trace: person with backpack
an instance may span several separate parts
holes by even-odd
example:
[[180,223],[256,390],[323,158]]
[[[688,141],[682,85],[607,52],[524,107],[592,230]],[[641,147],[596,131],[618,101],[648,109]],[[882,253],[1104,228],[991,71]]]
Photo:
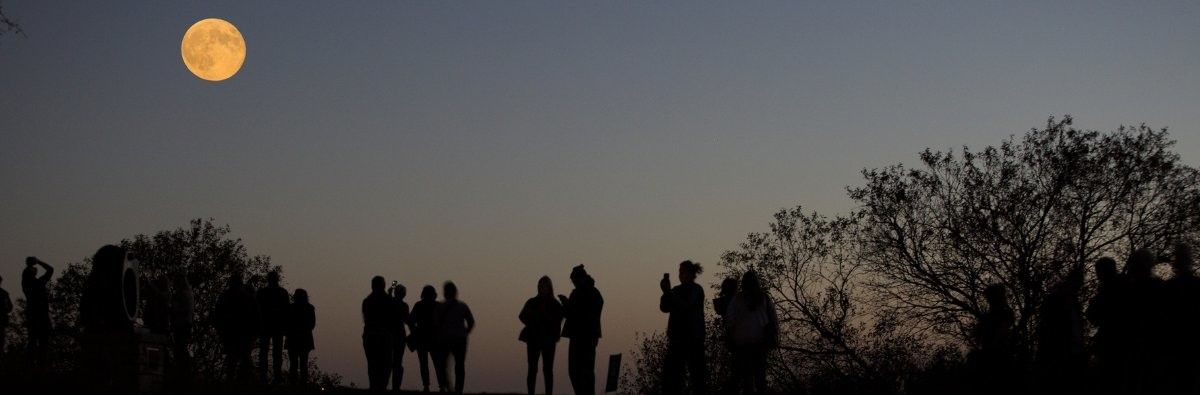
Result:
[[748,393],[766,393],[766,363],[769,352],[778,345],[778,319],[774,303],[764,291],[757,275],[754,271],[748,271],[742,277],[739,291],[729,303],[725,315],[724,323],[730,339],[734,368],[733,383],[728,387],[735,393],[743,389]]

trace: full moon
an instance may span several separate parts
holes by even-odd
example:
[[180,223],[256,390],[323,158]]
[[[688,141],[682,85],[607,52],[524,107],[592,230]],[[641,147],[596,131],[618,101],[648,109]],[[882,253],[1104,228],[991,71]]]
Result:
[[246,57],[246,49],[245,42],[241,34],[235,26],[225,20],[214,18],[199,20],[186,31],[181,44],[181,53],[184,64],[193,74],[199,78],[210,81],[220,81],[228,79],[237,73],[241,67]]

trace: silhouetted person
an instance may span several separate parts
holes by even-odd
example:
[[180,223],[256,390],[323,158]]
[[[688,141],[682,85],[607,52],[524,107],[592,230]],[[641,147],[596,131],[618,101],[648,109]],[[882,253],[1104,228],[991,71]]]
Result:
[[[26,300],[25,313],[25,323],[27,331],[27,339],[29,351],[36,361],[41,362],[48,345],[51,326],[49,313],[48,286],[54,272],[54,268],[34,257],[27,257],[26,266],[22,273],[22,289]],[[37,267],[42,267],[42,273],[39,277]]]
[[975,385],[980,394],[1012,394],[1014,377],[1013,361],[1014,355],[1012,333],[1015,317],[1008,304],[1006,289],[1000,285],[990,285],[983,293],[989,308],[978,319],[973,332],[974,347],[971,357],[976,373]]
[[1098,260],[1095,266],[1095,273],[1098,284],[1096,292],[1087,310],[1087,318],[1097,330],[1092,338],[1096,363],[1097,380],[1094,393],[1117,394],[1127,387],[1127,375],[1130,351],[1125,340],[1129,338],[1130,324],[1123,317],[1129,301],[1124,277],[1118,273],[1115,260],[1105,257]]
[[80,344],[82,353],[81,360],[83,367],[80,371],[84,376],[84,380],[96,393],[117,392],[117,387],[129,384],[118,379],[115,373],[119,367],[131,362],[121,346],[122,342],[113,340],[126,338],[133,333],[132,321],[125,310],[121,285],[121,270],[126,254],[124,249],[110,244],[100,248],[92,257],[90,270],[79,302],[78,325],[81,329]]
[[570,275],[574,288],[569,299],[562,295],[558,296],[564,308],[564,323],[562,337],[570,338],[568,354],[568,370],[575,394],[595,394],[595,370],[596,350],[601,334],[601,317],[603,306],[603,298],[595,286],[595,281],[586,271],[583,265],[575,266]]
[[542,362],[545,394],[553,394],[553,370],[556,346],[561,336],[561,327],[563,319],[563,309],[562,305],[555,296],[551,279],[547,276],[542,276],[537,283],[537,295],[527,300],[519,314],[519,319],[524,326],[519,335],[519,340],[526,343],[527,353],[527,393],[531,395],[535,393],[538,362],[540,356]]
[[728,334],[733,362],[733,377],[728,389],[731,393],[737,394],[743,390],[750,394],[762,394],[767,392],[766,381],[766,365],[768,354],[778,343],[778,319],[774,303],[763,289],[755,271],[749,271],[742,275],[740,290],[728,303],[723,323]]
[[402,285],[394,282],[390,289],[394,304],[396,325],[393,335],[393,354],[392,359],[393,363],[391,372],[392,378],[392,388],[394,392],[400,392],[404,375],[403,358],[407,341],[406,324],[409,319],[410,312],[409,305],[403,300],[406,296],[406,288]]
[[1083,284],[1082,266],[1073,270],[1059,283],[1052,288],[1040,307],[1037,329],[1037,342],[1036,363],[1039,375],[1038,380],[1041,394],[1061,394],[1081,391],[1088,360],[1084,347],[1084,335],[1085,327],[1079,293]]
[[1124,306],[1120,319],[1130,323],[1128,337],[1120,340],[1126,344],[1122,347],[1129,350],[1128,388],[1123,389],[1128,393],[1141,394],[1158,394],[1164,387],[1163,379],[1165,366],[1164,349],[1168,344],[1160,339],[1165,338],[1163,324],[1166,299],[1163,282],[1153,276],[1153,269],[1157,262],[1153,253],[1145,249],[1139,249],[1132,253],[1126,265],[1128,284],[1128,303]]
[[703,270],[700,264],[685,260],[679,264],[678,271],[679,285],[671,288],[669,274],[665,273],[660,283],[662,294],[660,298],[660,311],[669,314],[667,331],[668,349],[664,364],[664,391],[669,394],[682,393],[684,381],[684,369],[686,368],[691,392],[697,394],[706,394],[707,367],[705,356],[705,340],[706,336],[704,312],[706,306],[703,288],[695,283],[696,276]]
[[[730,303],[737,293],[738,289],[738,279],[731,277],[727,277],[722,281],[720,291],[717,297],[713,299],[713,308],[719,320],[718,328],[727,328],[727,319],[726,314]],[[724,353],[716,358],[722,358],[732,364],[732,352],[734,345],[727,329],[722,329],[717,334],[717,338],[723,346]],[[732,369],[728,369],[728,376],[720,380],[725,383],[727,389],[732,390],[736,389],[736,378],[733,373]]]
[[1166,372],[1167,380],[1166,384],[1168,392],[1176,394],[1193,394],[1200,393],[1200,386],[1196,380],[1200,375],[1200,337],[1200,278],[1196,277],[1191,248],[1183,243],[1175,247],[1172,265],[1173,277],[1166,282],[1166,290],[1168,299],[1166,303],[1165,350],[1167,359]]
[[170,305],[171,313],[171,329],[173,350],[172,354],[178,368],[186,375],[190,375],[191,356],[189,350],[193,334],[195,301],[191,286],[185,275],[177,275],[174,279]]
[[283,361],[283,339],[286,322],[286,314],[289,304],[289,294],[287,290],[279,286],[279,275],[277,271],[272,271],[267,274],[267,286],[257,290],[256,297],[262,319],[262,329],[259,339],[259,359],[260,379],[264,382],[268,382],[268,351],[270,351],[273,367],[272,371],[274,383],[283,383],[282,365]]
[[153,333],[166,335],[170,333],[170,314],[169,297],[168,293],[169,289],[169,282],[166,277],[159,277],[151,281],[144,282],[142,291],[144,302],[142,313],[144,327]]
[[734,278],[730,277],[723,280],[721,284],[721,290],[718,296],[712,300],[715,313],[719,317],[724,318],[730,302],[736,296],[738,289],[738,280]]
[[[458,290],[454,282],[446,282],[443,287],[443,294],[444,300],[438,311],[438,322],[440,326],[438,337],[442,345],[439,349],[440,361],[436,361],[436,368],[447,369],[447,357],[453,357],[455,364],[455,383],[453,391],[458,394],[462,394],[464,390],[465,378],[465,364],[468,336],[475,326],[475,320],[469,307],[458,299]],[[444,373],[441,377],[447,377]]]
[[[3,361],[3,356],[5,352],[7,343],[6,342],[7,331],[10,320],[10,316],[13,309],[13,305],[9,293],[1,287],[0,289],[0,361]],[[3,285],[3,277],[0,277],[0,285]]]
[[392,335],[395,326],[394,305],[391,297],[387,294],[385,280],[382,276],[374,276],[371,281],[372,293],[362,301],[362,312],[364,325],[363,334],[363,345],[366,356],[368,368],[369,390],[374,393],[381,393],[386,391],[392,364]]
[[218,333],[221,338],[225,357],[224,365],[227,381],[239,381],[251,367],[250,354],[260,326],[260,317],[253,292],[249,291],[244,283],[240,273],[236,273],[230,276],[228,287],[218,298],[215,314],[215,321]]
[[310,303],[308,293],[303,289],[296,289],[293,296],[294,302],[288,307],[287,314],[286,343],[289,359],[289,376],[292,383],[300,384],[308,382],[308,360],[310,352],[315,348],[313,333],[316,323],[314,306]]
[[[429,361],[436,349],[435,337],[437,330],[437,320],[435,315],[441,303],[437,301],[437,291],[432,285],[425,285],[420,296],[420,300],[415,303],[410,314],[408,323],[411,330],[411,335],[409,339],[410,348],[416,351],[423,388],[424,392],[429,392],[430,383],[429,372]],[[439,376],[437,379],[438,383],[444,383],[444,379]],[[442,374],[439,370],[435,369],[435,373]],[[441,388],[444,392],[447,388]]]

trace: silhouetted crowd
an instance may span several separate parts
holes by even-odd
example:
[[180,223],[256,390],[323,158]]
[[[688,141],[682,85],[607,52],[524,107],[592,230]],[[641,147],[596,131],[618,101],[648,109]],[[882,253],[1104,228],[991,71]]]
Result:
[[[231,275],[227,287],[218,298],[213,317],[214,324],[221,339],[226,379],[230,381],[245,381],[254,369],[249,356],[257,344],[259,350],[258,367],[258,378],[260,382],[277,384],[287,382],[308,383],[309,355],[314,349],[313,331],[316,325],[315,310],[305,289],[298,289],[289,297],[288,291],[280,286],[278,272],[268,272],[266,286],[256,290],[244,282],[240,274]],[[283,373],[283,351],[285,347],[289,357],[289,369],[286,379]]]
[[[1171,256],[1160,258],[1146,248],[1133,252],[1120,272],[1116,261],[1106,257],[1094,263],[1095,295],[1084,307],[1085,266],[1076,266],[1048,291],[1037,308],[1032,345],[1019,346],[1016,319],[1006,287],[997,283],[982,293],[987,306],[973,326],[967,364],[972,388],[982,394],[1200,394],[1200,279],[1196,275],[1190,247],[1178,245]],[[705,292],[695,279],[703,270],[699,263],[684,261],[678,266],[678,285],[672,286],[669,272],[661,277],[660,311],[669,314],[662,377],[663,393],[706,393],[714,378],[729,393],[767,393],[767,357],[778,344],[779,322],[774,304],[754,271],[724,280],[712,305],[720,324],[720,338],[731,357],[730,377],[710,378],[706,349]],[[438,392],[464,393],[468,339],[477,322],[452,281],[443,284],[441,301],[434,286],[425,285],[412,309],[405,301],[406,287],[376,275],[371,281],[371,293],[362,301],[363,343],[371,392],[398,391],[404,379],[403,356],[408,351],[416,352],[423,391],[431,391],[429,367],[431,359]],[[308,383],[308,358],[314,347],[315,310],[304,289],[290,293],[280,286],[278,272],[268,273],[265,286],[256,290],[234,272],[211,314],[221,341],[226,379],[237,383],[256,379],[263,383]],[[528,369],[526,382],[528,393],[535,393],[540,360],[545,393],[553,393],[556,348],[560,338],[569,338],[568,365],[571,386],[576,394],[594,394],[596,349],[601,335],[602,296],[582,264],[569,272],[573,288],[569,296],[556,295],[550,277],[539,278],[536,295],[526,300],[517,317],[523,325],[518,340],[526,344]],[[79,314],[84,362],[97,382],[112,381],[114,366],[119,365],[111,336],[130,331],[134,324],[127,307],[98,303],[122,292],[119,281],[113,282],[126,255],[120,247],[104,246],[93,258],[93,268],[80,301]],[[144,284],[143,329],[171,344],[173,365],[187,368],[196,306],[187,277],[159,277]],[[48,287],[55,268],[31,256],[22,275],[28,348],[35,361],[45,357],[50,325]],[[9,294],[0,288],[0,330],[6,331],[13,308]],[[1164,280],[1152,271],[1160,261],[1169,261],[1174,272]],[[255,347],[259,349],[257,369],[250,362]],[[283,372],[285,348],[289,357],[287,377]]]
[[[436,289],[430,285],[424,286],[419,299],[410,310],[405,300],[405,287],[395,282],[387,288],[384,277],[376,276],[371,281],[372,292],[362,301],[363,343],[368,365],[369,388],[373,393],[386,391],[390,379],[393,391],[399,389],[403,379],[402,357],[406,350],[416,352],[424,392],[430,392],[429,364],[432,359],[438,392],[463,393],[466,376],[466,360],[469,334],[475,328],[475,319],[469,307],[459,299],[457,286],[451,281],[443,284],[443,299],[439,302]],[[569,296],[555,295],[550,278],[543,276],[538,282],[538,294],[527,301],[517,317],[524,325],[518,339],[527,344],[529,368],[527,383],[529,392],[534,393],[538,360],[542,361],[546,393],[553,393],[553,366],[557,342],[564,337],[570,339],[568,354],[569,376],[576,394],[594,393],[596,348],[601,334],[600,327],[603,298],[596,288],[594,280],[580,264],[571,270],[570,278],[575,288]],[[449,365],[452,360],[454,365],[452,386]]]
[[[1134,251],[1125,264],[1123,273],[1118,272],[1116,260],[1104,257],[1095,263],[1096,291],[1085,312],[1083,307],[1084,267],[1076,267],[1048,291],[1038,310],[1034,336],[1032,372],[1027,372],[1014,337],[1015,319],[1005,287],[992,285],[984,292],[989,308],[976,323],[973,335],[974,344],[968,359],[973,375],[973,386],[982,394],[1038,393],[1043,394],[1200,394],[1200,280],[1196,276],[1190,247],[1178,245],[1171,257],[1161,259],[1148,249]],[[1173,273],[1165,280],[1156,277],[1152,269],[1162,260],[1170,260]],[[1087,329],[1089,320],[1095,331],[1088,342]]]

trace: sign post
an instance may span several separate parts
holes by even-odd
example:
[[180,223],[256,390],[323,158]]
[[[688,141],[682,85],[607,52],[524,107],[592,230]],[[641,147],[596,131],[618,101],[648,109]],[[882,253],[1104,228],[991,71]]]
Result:
[[621,354],[610,355],[606,384],[604,393],[617,392],[618,387],[620,372]]

